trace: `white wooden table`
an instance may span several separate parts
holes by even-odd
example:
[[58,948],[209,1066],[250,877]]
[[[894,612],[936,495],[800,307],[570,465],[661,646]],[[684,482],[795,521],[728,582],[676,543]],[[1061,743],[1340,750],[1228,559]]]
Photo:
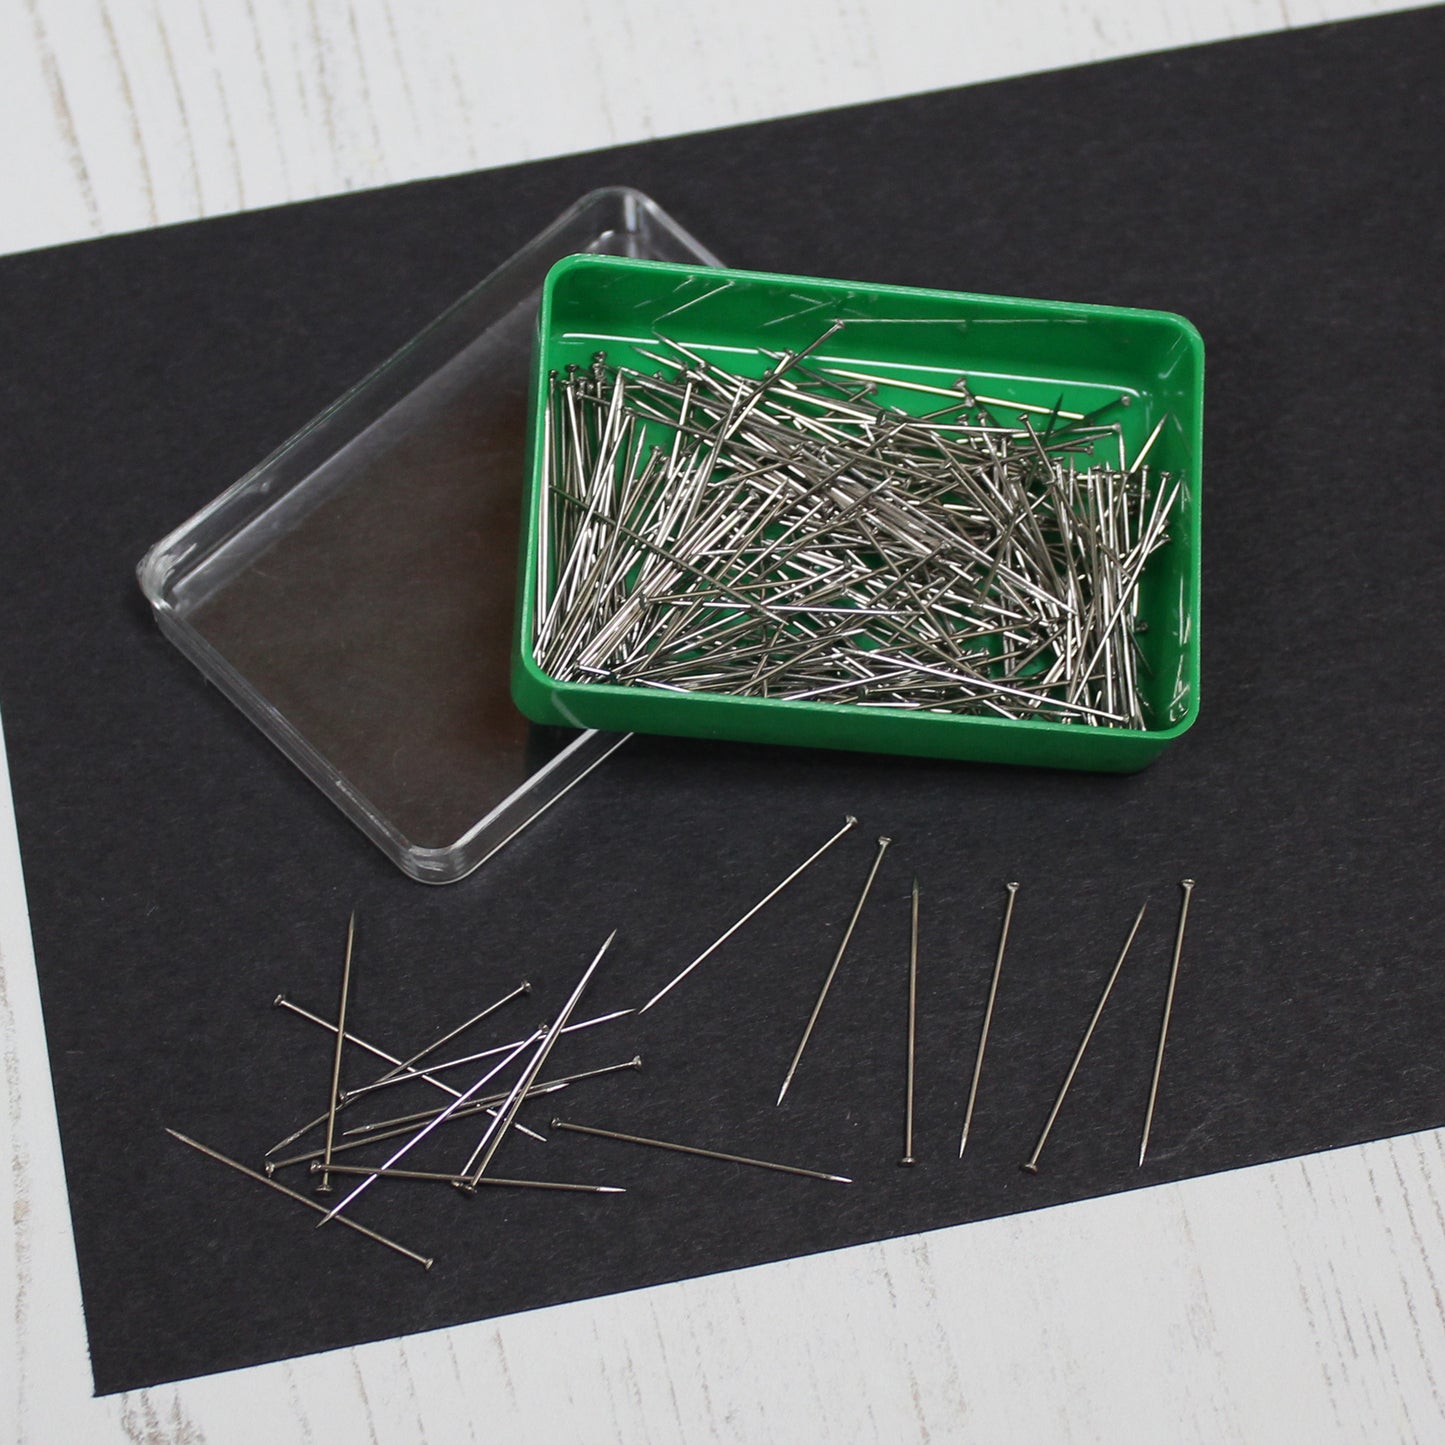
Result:
[[[1368,1441],[1445,1439],[1445,1132],[1425,1133],[1269,1166],[100,1399],[94,1399],[7,775],[0,756],[0,1150],[0,1209],[12,1222],[12,1248],[0,1251],[0,1438],[31,1442],[551,1441],[594,1440]],[[492,4],[463,0],[0,0],[0,253],[399,181],[1388,9],[1358,0],[1178,0],[1148,8],[1117,1],[796,0],[791,6],[644,0]]]

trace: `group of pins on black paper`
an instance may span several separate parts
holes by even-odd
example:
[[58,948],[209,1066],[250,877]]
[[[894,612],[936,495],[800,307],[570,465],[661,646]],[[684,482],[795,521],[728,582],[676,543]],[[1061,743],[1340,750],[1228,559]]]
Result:
[[[335,1023],[278,994],[274,1005],[332,1034],[330,1090],[324,1111],[273,1145],[257,1170],[175,1130],[166,1131],[178,1140],[320,1214],[317,1228],[335,1221],[430,1269],[433,1260],[357,1222],[346,1211],[377,1180],[440,1183],[473,1195],[491,1187],[622,1195],[626,1190],[610,1185],[501,1177],[490,1171],[509,1130],[543,1138],[517,1119],[523,1103],[586,1080],[642,1067],[640,1056],[599,1069],[542,1080],[543,1069],[560,1036],[602,1026],[635,1013],[629,1008],[574,1022],[571,1017],[617,935],[615,930],[600,946],[556,1016],[522,1039],[437,1062],[436,1052],[532,989],[526,981],[403,1059],[358,1036],[347,1025],[356,919],[349,923]],[[841,1174],[741,1155],[696,1143],[659,1139],[553,1118],[551,1129],[840,1184],[853,1183]],[[892,840],[882,837],[785,1074],[776,1101],[781,1106],[792,1084]],[[1019,883],[1010,881],[975,1054],[958,1150],[961,1159],[968,1143]],[[913,881],[907,995],[907,1048],[901,1165],[914,1165],[914,1095],[920,892]],[[1036,1174],[1039,1159],[1143,919],[1146,905],[1141,906],[1108,978],[1024,1170]],[[645,1014],[858,824],[852,816],[636,1012]],[[1141,1167],[1148,1149],[1194,880],[1185,878],[1138,1159]],[[401,1167],[408,1153],[443,1126],[480,1120],[481,1136],[456,1168],[431,1171]],[[449,1097],[436,1108],[346,1126],[345,1112],[358,1103],[409,1083],[423,1083]],[[390,1067],[369,1083],[342,1090],[342,1062],[348,1048],[381,1060]],[[323,1203],[276,1180],[276,1171],[306,1166]],[[351,1152],[395,1140],[383,1161],[351,1164]],[[468,1065],[482,1069],[467,1088],[459,1090],[441,1076]],[[484,1094],[485,1088],[520,1060],[522,1065],[511,1087]],[[284,1153],[314,1131],[322,1135],[320,1146]],[[355,1181],[338,1202],[329,1203],[339,1180]]]
[[[564,681],[1130,728],[1151,726],[1142,675],[1140,586],[1149,558],[1161,546],[1184,479],[1146,465],[1169,414],[1129,458],[1119,417],[1133,399],[1125,393],[1087,414],[980,395],[965,378],[943,387],[818,360],[812,354],[844,325],[840,320],[798,353],[761,353],[762,378],[737,374],[681,343],[659,336],[653,375],[606,360],[551,374],[544,432],[546,494],[537,531],[534,653],[544,672]],[[873,399],[892,389],[933,398],[933,409],[916,417]]]

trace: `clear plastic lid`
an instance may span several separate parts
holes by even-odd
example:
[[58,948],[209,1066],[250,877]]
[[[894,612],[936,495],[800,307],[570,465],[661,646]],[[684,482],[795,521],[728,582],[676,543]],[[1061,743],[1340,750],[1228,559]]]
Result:
[[237,483],[146,553],[137,573],[163,632],[410,877],[435,884],[456,881],[476,868],[624,741],[626,734],[541,729],[527,722],[510,701],[509,672],[530,359],[540,287],[549,266],[565,255],[583,252],[720,263],[641,192],[614,187],[587,195],[390,359]]

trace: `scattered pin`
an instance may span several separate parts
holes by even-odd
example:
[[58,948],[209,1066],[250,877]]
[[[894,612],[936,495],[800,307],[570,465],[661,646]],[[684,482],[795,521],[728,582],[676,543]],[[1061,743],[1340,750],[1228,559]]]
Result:
[[729,938],[857,824],[857,819],[849,814],[840,829],[757,903],[641,1008],[638,1013],[644,1013],[663,998]]
[[[529,1089],[526,1097],[530,1098],[564,1089],[574,1083],[624,1070],[641,1070],[643,1058],[639,1055],[625,1062],[597,1068],[535,1084]],[[373,1138],[378,1137],[378,1132],[428,1120],[442,1110],[438,1108],[355,1126],[343,1132],[347,1137],[368,1135]],[[505,1091],[476,1100],[458,1115],[480,1112],[491,1106],[504,1103],[509,1091]]]
[[465,1021],[440,1036],[408,1058],[397,1064],[377,1082],[399,1075],[415,1073],[414,1065],[494,1013],[509,1002],[529,994],[532,988],[530,982],[525,981],[499,999]]
[[906,1101],[905,1110],[905,1144],[904,1155],[899,1161],[901,1166],[912,1166],[916,1163],[913,1148],[915,1061],[918,944],[919,928],[919,884],[915,877],[912,888],[907,1050]]
[[555,1118],[550,1122],[553,1129],[615,1140],[728,1162],[850,1185],[852,1180],[844,1176],[702,1148],[592,1127],[573,1124]]
[[[487,1176],[478,1181],[482,1185],[543,1190],[615,1194],[626,1193],[626,1189],[621,1187],[578,1183],[509,1179]],[[455,1185],[469,1183],[468,1176],[427,1171],[400,1169],[370,1170],[364,1166],[332,1165],[331,1173],[352,1175],[365,1175],[374,1173],[377,1177],[449,1183]],[[312,1164],[312,1172],[316,1172],[320,1166],[318,1162]]]
[[461,1172],[470,1177],[463,1187],[471,1194],[494,1157],[527,1092],[535,1081],[551,1050],[616,936],[615,929],[607,938],[579,980],[561,1012],[543,1037],[533,1058],[523,1071],[499,1115],[488,1128]]
[[[333,1156],[413,1133],[420,1122],[425,1122],[447,1112],[449,1105],[438,1109],[423,1112],[417,1121],[402,1123],[397,1126],[363,1133],[358,1137],[351,1137],[351,1130],[333,1147]],[[508,1095],[504,1092],[473,1101],[450,1112],[446,1122],[454,1123],[486,1114],[495,1117],[500,1112],[499,1105]],[[277,1160],[266,1160],[264,1167],[268,1176],[277,1170],[303,1163],[311,1163],[322,1158],[322,1149],[315,1149]],[[554,1084],[550,1086],[536,1086],[529,1091],[528,1097],[555,1092],[566,1085]],[[546,1136],[535,1135],[528,1129],[528,1134],[546,1141]]]
[[1141,907],[1086,1030],[1030,1159],[1021,1166],[1025,1172],[1038,1173],[1037,1165],[1040,1155],[1086,1050],[1148,906],[1146,901]]
[[[424,1082],[456,1099],[460,1098],[460,1091],[432,1076],[436,1071],[454,1064],[472,1062],[505,1053],[516,1047],[516,1042],[487,1050],[467,1058],[429,1067],[426,1071],[403,1075],[393,1071],[394,1077],[354,1090],[342,1092],[338,1108],[348,1105],[358,1098],[376,1088],[411,1082]],[[290,1001],[283,995],[276,995],[273,1006],[282,1007],[334,1033],[336,1025]],[[401,1066],[402,1060],[347,1030],[346,1041],[392,1065]],[[324,1115],[267,1151],[268,1155],[299,1137],[309,1128],[324,1121]],[[520,1130],[540,1142],[545,1142],[545,1137],[519,1124]]]
[[[450,1115],[470,1100],[490,1079],[505,1068],[532,1043],[544,1034],[540,1028],[533,1036],[519,1044],[516,1049],[483,1075],[440,1114],[412,1136],[406,1143],[386,1160],[380,1168],[387,1169],[392,1167],[434,1129],[444,1123]],[[353,1190],[318,1222],[318,1228],[337,1217],[341,1211],[375,1181],[378,1174],[374,1171],[358,1183]]]
[[[402,1074],[412,1079],[419,1076],[413,1065],[511,1001],[531,992],[531,983],[525,982],[460,1025],[438,1038],[408,1059],[395,1064],[388,1072],[373,1082],[373,1086],[389,1082]],[[297,1141],[312,1128],[325,1121],[327,1115],[322,1115],[292,1133],[266,1151],[267,1157]],[[284,1007],[326,1027],[333,1027],[324,1020],[290,1003],[283,994],[278,994],[273,1001],[273,1006]],[[343,1091],[337,1106],[338,1111],[348,1106],[361,1090]],[[355,1043],[354,1036],[347,1036]]]
[[[167,1128],[166,1132],[180,1142],[224,1164],[242,1174],[288,1197],[317,1212],[326,1213],[324,1206],[260,1173],[173,1129]],[[367,1227],[343,1217],[340,1222],[359,1233],[420,1264],[429,1271],[435,1260],[419,1254]]]
[[1141,1168],[1147,1153],[1177,980],[1190,901],[1195,880],[1187,878],[1180,881],[1183,893],[1164,1008],[1162,1016],[1155,1060],[1140,1148],[1138,1163]]
[[839,966],[845,953],[872,886],[885,852],[892,840],[887,836],[878,838],[878,850],[835,957],[826,977],[786,1075],[776,1102],[780,1106],[789,1088]]
[[335,1118],[340,1092],[340,1073],[346,1038],[346,1019],[353,954],[356,915],[354,908],[349,921],[339,1001],[330,1095],[320,1183],[316,1186],[316,1192],[324,1194],[332,1192],[332,1186],[325,1166],[330,1162],[334,1140]]
[[1001,973],[1016,894],[1019,887],[1018,882],[1009,882],[1007,886],[1008,895],[995,962],[981,1027],[962,1131],[958,1158],[962,1158],[969,1138],[988,1036]]
[[[334,1034],[338,1032],[337,1024],[297,1004],[284,994],[277,994],[273,1000],[273,1007],[282,1008]],[[345,1039],[347,1043],[388,1063],[398,1065],[401,1061],[353,1032],[345,1030]],[[438,1082],[425,1076],[417,1075],[434,1084]],[[358,1091],[343,1091],[344,1098]]]
[[[520,1041],[515,1041],[464,1056],[429,1065],[423,1077],[447,1092],[457,1092],[434,1078],[436,1074],[472,1064],[511,1051]],[[568,1025],[561,1033],[572,1034],[634,1014],[635,1010],[629,1008],[618,1010]],[[350,1102],[376,1090],[410,1082],[408,1077],[399,1076],[383,1080],[345,1092],[343,1099]]]

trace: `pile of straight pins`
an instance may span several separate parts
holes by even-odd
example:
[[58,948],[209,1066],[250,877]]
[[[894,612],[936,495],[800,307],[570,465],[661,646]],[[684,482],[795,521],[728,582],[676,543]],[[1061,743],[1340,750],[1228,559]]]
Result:
[[[846,323],[837,322],[799,353],[758,352],[762,376],[736,374],[699,350],[660,336],[671,355],[637,349],[660,369],[650,375],[595,354],[592,365],[550,375],[544,431],[546,494],[539,515],[533,652],[543,671],[562,681],[1132,728],[1151,725],[1140,642],[1140,583],[1151,555],[1170,540],[1167,527],[1184,481],[1145,464],[1169,414],[1160,418],[1132,461],[1125,457],[1120,397],[1088,414],[979,396],[964,378],[944,387],[816,360],[811,355]],[[880,387],[937,401],[920,416],[877,403]],[[1117,450],[1117,466],[1102,461],[1095,449]]]
[[[634,1013],[628,1008],[572,1023],[578,1002],[617,934],[609,935],[556,1017],[521,1039],[439,1061],[433,1056],[499,1010],[532,992],[526,981],[403,1059],[350,1030],[347,1019],[356,929],[354,912],[348,925],[337,1015],[334,1022],[278,994],[273,1005],[330,1033],[334,1042],[328,1108],[269,1148],[258,1171],[172,1128],[166,1131],[177,1140],[322,1214],[318,1228],[335,1220],[429,1269],[435,1261],[359,1223],[343,1212],[378,1180],[442,1183],[475,1195],[483,1186],[614,1195],[625,1191],[614,1186],[498,1177],[487,1172],[509,1129],[542,1139],[516,1117],[525,1100],[560,1091],[579,1081],[642,1067],[641,1057],[585,1072],[544,1080],[539,1077],[560,1035],[598,1027]],[[462,1165],[447,1171],[419,1170],[401,1165],[411,1150],[446,1124],[481,1120],[482,1134]],[[353,1123],[342,1114],[358,1102],[386,1100],[392,1087],[421,1082],[447,1096],[448,1102],[429,1109]],[[275,1179],[277,1171],[304,1166],[316,1177],[315,1194],[329,1196],[342,1178],[352,1185],[336,1204],[320,1203]],[[391,1066],[369,1082],[343,1091],[341,1085],[343,1060],[348,1050],[381,1060]],[[482,1069],[469,1087],[460,1090],[442,1077],[464,1066]],[[489,1094],[484,1090],[517,1061],[523,1061],[519,1076],[509,1087]],[[371,1149],[386,1143],[385,1161],[353,1165],[353,1151]],[[324,1130],[324,1144],[286,1153],[307,1135]]]
[[[317,1228],[335,1221],[430,1270],[434,1260],[354,1220],[345,1210],[378,1181],[446,1185],[470,1194],[495,1188],[619,1195],[627,1190],[613,1185],[502,1177],[490,1170],[510,1129],[543,1139],[517,1118],[523,1103],[602,1076],[642,1068],[641,1056],[585,1072],[542,1078],[548,1059],[560,1037],[645,1013],[666,998],[717,950],[858,825],[852,816],[642,1006],[572,1021],[579,1003],[617,935],[615,929],[586,967],[556,1016],[521,1039],[438,1061],[435,1054],[532,989],[521,984],[402,1059],[354,1032],[347,1024],[357,917],[349,922],[335,1022],[278,994],[274,1005],[331,1034],[331,1079],[327,1108],[271,1147],[257,1170],[173,1128],[166,1131],[177,1140],[322,1215]],[[694,1142],[665,1140],[553,1118],[551,1129],[843,1185],[853,1180],[825,1170],[742,1155]],[[781,1106],[799,1068],[892,839],[882,837],[785,1075],[775,1103]],[[901,1165],[914,1165],[914,1096],[920,892],[916,878],[913,885],[907,996],[907,1058]],[[1018,885],[1008,883],[1002,925],[976,1049],[958,1153],[962,1157],[968,1142]],[[413,1149],[446,1125],[470,1122],[482,1133],[462,1164],[446,1170],[423,1170],[402,1165]],[[1144,917],[1146,904],[1137,914],[1025,1169],[1037,1173],[1038,1160]],[[1193,882],[1186,878],[1139,1154],[1141,1167],[1148,1149]],[[386,1099],[391,1087],[421,1083],[447,1096],[447,1102],[428,1109],[358,1122],[349,1110],[362,1101]],[[342,1065],[348,1052],[373,1056],[390,1067],[369,1082],[343,1090]],[[356,1180],[337,1203],[321,1202],[275,1179],[277,1171],[304,1168],[315,1178],[314,1194],[327,1198],[340,1180]],[[469,1065],[476,1077],[461,1090],[442,1077]],[[385,1143],[384,1157],[353,1164],[354,1151],[375,1148]],[[495,1080],[516,1063],[521,1069],[509,1088],[495,1090]],[[324,1142],[286,1153],[314,1131]]]

